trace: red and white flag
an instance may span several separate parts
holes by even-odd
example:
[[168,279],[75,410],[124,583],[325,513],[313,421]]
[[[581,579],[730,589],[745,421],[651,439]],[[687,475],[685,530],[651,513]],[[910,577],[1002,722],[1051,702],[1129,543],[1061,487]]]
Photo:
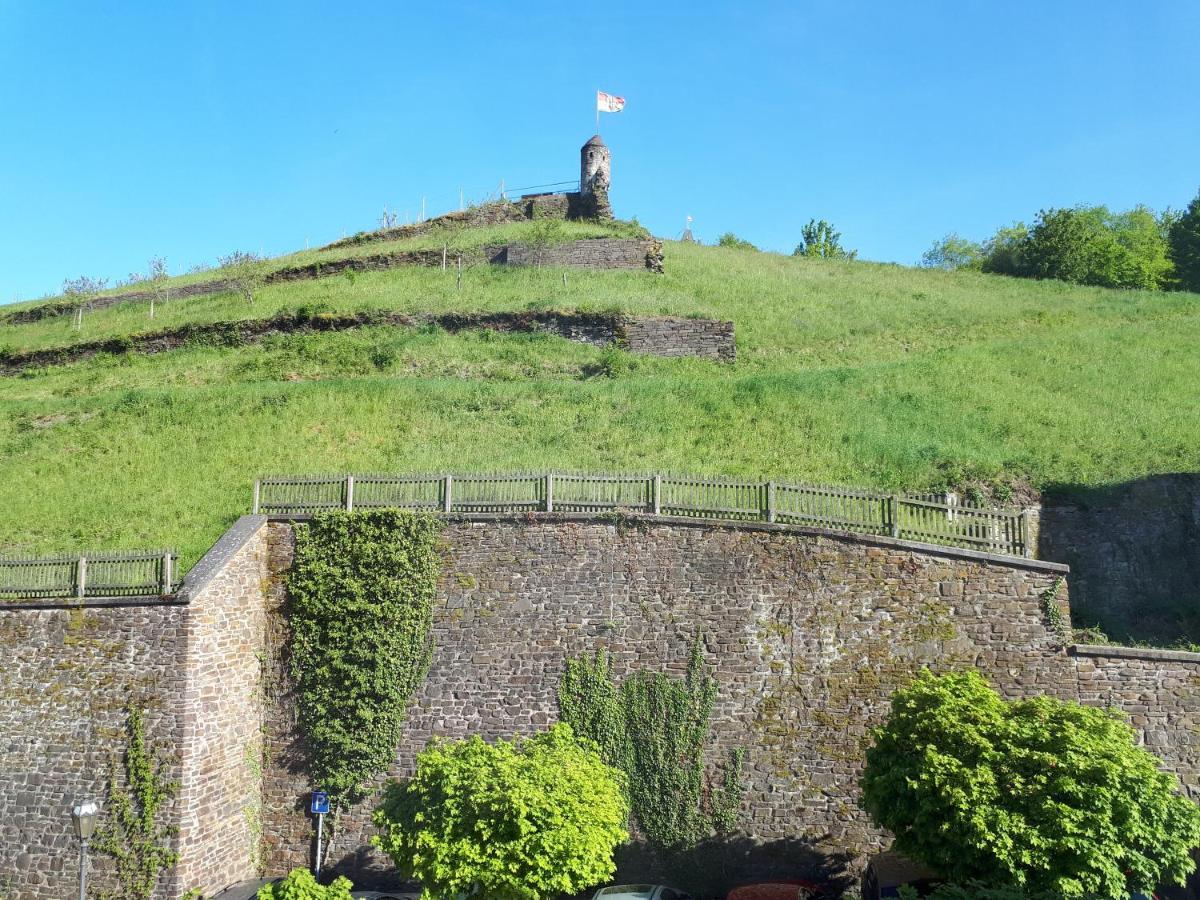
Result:
[[609,94],[602,91],[597,91],[597,111],[613,113],[619,112],[624,108],[625,102],[625,98],[618,96]]

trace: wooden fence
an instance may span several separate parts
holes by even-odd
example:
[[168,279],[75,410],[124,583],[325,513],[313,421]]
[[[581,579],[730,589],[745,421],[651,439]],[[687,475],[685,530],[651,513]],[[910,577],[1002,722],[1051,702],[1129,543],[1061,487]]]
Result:
[[363,475],[268,477],[255,481],[253,511],[278,518],[302,518],[323,510],[392,507],[429,510],[449,514],[536,512],[604,513],[620,511],[711,520],[748,521],[804,525],[911,540],[1017,556],[1030,556],[1029,525],[1025,511],[969,505],[952,496],[884,494],[840,488],[773,482],[662,475],[616,475],[547,472],[519,474]]
[[0,600],[27,600],[65,598],[115,598],[170,595],[176,590],[177,556],[169,550],[116,553],[102,553],[36,558],[0,558]]

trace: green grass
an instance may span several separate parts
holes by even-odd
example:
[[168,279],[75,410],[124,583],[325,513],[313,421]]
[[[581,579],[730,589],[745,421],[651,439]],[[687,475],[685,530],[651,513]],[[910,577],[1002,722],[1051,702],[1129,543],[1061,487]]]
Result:
[[19,552],[174,545],[189,567],[236,516],[248,510],[253,477],[272,472],[460,470],[543,468],[667,470],[781,477],[894,489],[928,489],[967,481],[1096,486],[1159,473],[1200,470],[1200,417],[1194,416],[1200,378],[1200,296],[1103,290],[861,263],[835,263],[668,243],[667,274],[568,271],[566,287],[560,270],[472,268],[457,289],[453,272],[407,269],[268,287],[251,308],[230,294],[169,302],[151,324],[140,304],[93,312],[79,334],[63,319],[0,328],[0,348],[24,350],[193,322],[266,316],[285,308],[489,311],[579,307],[734,319],[740,356],[733,366],[687,359],[624,358],[617,378],[596,377],[603,351],[550,337],[371,328],[348,333],[284,337],[240,349],[197,346],[160,355],[109,357],[0,380],[0,550]]

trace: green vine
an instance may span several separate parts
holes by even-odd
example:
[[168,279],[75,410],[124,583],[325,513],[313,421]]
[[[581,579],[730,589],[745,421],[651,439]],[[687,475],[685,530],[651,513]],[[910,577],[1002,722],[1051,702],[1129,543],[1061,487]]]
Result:
[[168,762],[146,743],[143,714],[139,708],[129,707],[126,725],[127,743],[123,759],[124,779],[117,778],[117,765],[114,760],[110,774],[105,807],[105,821],[93,840],[93,848],[114,859],[117,887],[97,892],[98,900],[148,900],[153,896],[161,874],[176,864],[178,854],[170,847],[170,840],[179,832],[176,826],[158,824],[159,812],[177,795],[178,783],[167,778]]
[[1058,597],[1067,580],[1060,576],[1049,589],[1041,595],[1043,610],[1052,631],[1064,639],[1068,636],[1068,627],[1058,602]]
[[598,651],[593,659],[582,657],[568,660],[558,691],[561,718],[579,734],[595,742],[604,760],[627,773],[630,804],[639,826],[650,842],[664,848],[688,847],[713,834],[732,831],[736,824],[742,793],[743,749],[732,751],[720,786],[706,785],[704,755],[716,693],[716,682],[705,671],[700,634],[694,642],[686,676],[681,681],[660,673],[636,672],[617,687],[606,652]]
[[440,567],[436,544],[441,525],[432,516],[388,509],[357,512],[332,511],[319,514],[306,526],[298,527],[295,560],[289,576],[289,614],[292,633],[290,671],[297,689],[299,725],[310,746],[313,784],[328,791],[339,808],[359,800],[367,781],[390,768],[399,741],[408,703],[425,676],[431,656],[430,632],[433,602]]

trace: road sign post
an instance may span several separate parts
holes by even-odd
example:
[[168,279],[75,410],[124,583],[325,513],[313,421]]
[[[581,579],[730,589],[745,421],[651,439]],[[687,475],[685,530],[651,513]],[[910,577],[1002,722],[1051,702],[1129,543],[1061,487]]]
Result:
[[317,838],[315,868],[315,876],[319,879],[322,865],[323,849],[323,817],[330,812],[330,803],[328,793],[324,791],[313,791],[311,797],[310,812],[317,817]]

